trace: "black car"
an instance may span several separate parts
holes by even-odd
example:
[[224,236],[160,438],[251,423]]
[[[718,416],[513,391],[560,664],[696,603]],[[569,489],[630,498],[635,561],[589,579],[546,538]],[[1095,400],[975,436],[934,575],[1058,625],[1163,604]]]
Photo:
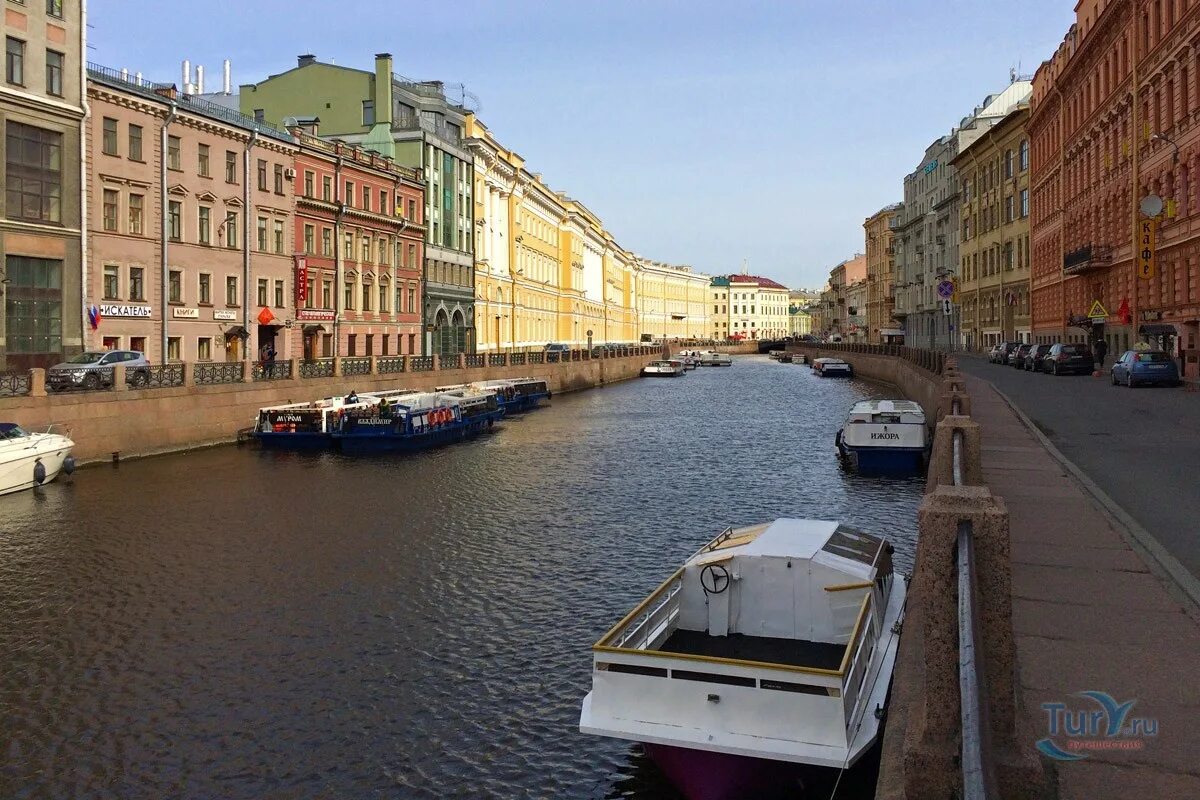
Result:
[[1024,369],[1025,358],[1032,345],[1028,343],[1020,343],[1017,347],[1010,352],[1008,356],[1008,365],[1020,369]]
[[1052,347],[1050,344],[1035,344],[1029,350],[1025,357],[1024,367],[1026,371],[1041,372],[1042,361]]
[[1079,374],[1091,374],[1094,370],[1094,359],[1091,349],[1087,344],[1078,343],[1072,344],[1058,343],[1053,345],[1043,359],[1042,364],[1043,371],[1055,375],[1074,373]]

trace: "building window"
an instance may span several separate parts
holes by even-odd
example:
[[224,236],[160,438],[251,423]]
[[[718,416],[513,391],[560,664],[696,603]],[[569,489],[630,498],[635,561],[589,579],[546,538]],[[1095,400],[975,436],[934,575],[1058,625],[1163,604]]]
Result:
[[333,257],[334,253],[333,248],[333,231],[329,228],[322,228],[322,255],[328,257]]
[[[395,210],[388,208],[388,202],[389,192],[386,190],[380,190],[379,195],[379,212],[383,214],[392,215]],[[398,204],[395,208],[399,208]]]
[[110,300],[114,300],[119,299],[120,295],[119,290],[119,267],[115,265],[104,265],[103,286],[103,299]]
[[354,256],[354,251],[353,247],[354,243],[354,238],[353,233],[347,232],[344,239],[343,258],[347,260],[352,260]]
[[114,118],[103,117],[102,122],[102,152],[107,155],[119,155],[118,142],[118,121]]
[[263,307],[268,305],[268,279],[264,278],[259,278],[257,281],[257,305]]
[[324,176],[322,179],[322,200],[326,202],[332,202],[332,178],[328,176]]
[[416,307],[416,292],[415,288],[408,288],[408,296],[407,311],[414,314]]
[[64,54],[47,49],[46,54],[46,90],[49,95],[62,96],[63,92],[63,86],[62,82],[64,62]]
[[178,201],[169,201],[168,208],[168,220],[169,238],[173,241],[178,241],[182,240],[181,203]]
[[198,239],[201,244],[211,244],[211,209],[206,207],[200,207],[198,210]]
[[332,309],[332,296],[333,286],[331,280],[324,280],[322,284],[322,303],[321,307],[324,309]]
[[375,125],[375,106],[373,100],[364,100],[362,103],[362,117],[364,126],[371,126]]
[[172,170],[181,170],[181,144],[180,137],[172,136],[168,136],[168,168]]
[[268,186],[267,181],[267,161],[260,159],[257,162],[257,185],[259,190],[263,191],[267,191]]
[[144,269],[140,267],[131,267],[129,271],[129,299],[133,301],[144,301],[145,297],[144,290]]
[[226,213],[224,225],[225,233],[225,243],[228,248],[238,248],[238,217],[237,212],[230,211]]
[[381,237],[378,241],[378,252],[377,263],[381,265],[386,265],[388,262],[388,252],[389,248],[386,240]]
[[410,199],[408,202],[408,217],[409,221],[416,222],[415,216],[416,206],[415,200]]
[[353,282],[347,281],[344,288],[344,309],[354,310],[354,306],[355,286]]
[[175,336],[169,336],[167,342],[167,360],[177,362],[182,361],[181,348],[181,337]]
[[207,273],[201,273],[198,277],[198,303],[204,305],[211,305],[212,300],[211,289],[211,275]]
[[1005,222],[1012,222],[1015,217],[1015,199],[1011,195],[1005,198]]
[[304,250],[305,254],[314,254],[315,238],[315,227],[310,224],[305,224],[303,236]]
[[389,312],[388,303],[390,293],[387,285],[381,283],[378,288],[378,308],[381,313],[385,313]]
[[239,306],[238,279],[236,276],[227,276],[226,287],[226,304],[229,306]]
[[198,172],[201,177],[210,177],[210,146],[206,144],[199,144],[198,149]]
[[1023,219],[1029,216],[1029,193],[1028,189],[1022,189],[1020,192],[1020,214]]
[[9,84],[24,86],[23,72],[25,45],[24,41],[11,37],[6,37],[6,79]]
[[1005,150],[1004,159],[1004,177],[1009,178],[1013,177],[1014,171],[1013,153],[1011,149]]
[[63,4],[62,0],[46,0],[46,8],[47,14],[53,17],[59,18],[63,18]]
[[314,172],[305,170],[304,175],[303,193],[306,198],[313,198],[315,176]]
[[119,194],[116,190],[103,190],[102,226],[104,231],[116,232],[118,229],[118,214]]
[[284,168],[282,164],[274,164],[274,190],[276,194],[284,194]]
[[276,279],[274,282],[274,306],[277,308],[281,308],[285,306],[284,297],[285,285],[283,280]]
[[264,217],[258,217],[257,222],[257,248],[259,252],[267,252],[267,240],[268,236],[267,227],[267,219]]
[[11,121],[7,123],[6,146],[6,218],[53,222],[61,222],[61,182],[62,136],[58,133]]
[[368,284],[364,283],[362,287],[362,309],[364,312],[368,312],[372,310],[372,286]]
[[176,303],[182,302],[182,272],[179,270],[170,270],[168,278],[168,298],[169,302]]
[[143,161],[143,130],[142,126],[130,124],[128,127],[128,158],[135,161]]
[[237,183],[238,178],[237,161],[237,153],[234,151],[227,151],[225,162],[225,181],[232,184]]
[[365,235],[361,238],[361,263],[368,263],[371,259],[371,240],[369,236]]
[[144,199],[140,194],[131,194],[130,199],[130,233],[136,236],[142,235],[142,214]]
[[344,185],[344,189],[343,200],[347,207],[353,207],[354,189],[354,183],[347,181]]
[[312,309],[314,305],[315,280],[313,278],[309,278],[306,283],[305,308]]
[[274,252],[281,255],[284,251],[284,223],[280,220],[274,220]]
[[212,361],[212,339],[209,337],[199,337],[197,341],[197,361]]
[[407,249],[408,259],[407,266],[412,267],[417,267],[416,250],[416,244],[409,244]]
[[1019,167],[1020,171],[1026,171],[1029,167],[1029,144],[1028,140],[1022,140],[1019,145]]
[[361,187],[362,194],[361,199],[361,206],[363,210],[370,211],[371,209],[371,199],[370,188],[365,185]]

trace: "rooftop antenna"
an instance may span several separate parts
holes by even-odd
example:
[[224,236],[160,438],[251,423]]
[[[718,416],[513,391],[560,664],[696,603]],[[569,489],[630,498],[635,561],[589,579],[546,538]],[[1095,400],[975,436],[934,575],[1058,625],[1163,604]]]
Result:
[[742,274],[747,276],[748,272],[748,259],[744,258],[742,266]]

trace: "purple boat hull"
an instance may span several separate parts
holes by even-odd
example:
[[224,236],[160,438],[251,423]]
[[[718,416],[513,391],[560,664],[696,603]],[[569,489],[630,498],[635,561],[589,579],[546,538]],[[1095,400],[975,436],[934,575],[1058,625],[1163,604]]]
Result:
[[645,751],[661,770],[688,800],[755,800],[772,797],[798,797],[804,789],[803,773],[811,768],[801,764],[665,745],[642,743]]

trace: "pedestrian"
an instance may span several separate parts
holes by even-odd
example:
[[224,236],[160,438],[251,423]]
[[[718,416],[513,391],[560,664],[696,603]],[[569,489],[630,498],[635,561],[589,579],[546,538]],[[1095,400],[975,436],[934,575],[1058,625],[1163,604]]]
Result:
[[389,416],[389,402],[386,396],[380,399],[379,408],[380,416],[385,417]]
[[1102,339],[1097,339],[1094,344],[1093,348],[1095,359],[1101,371],[1104,369],[1104,364],[1107,353],[1108,347],[1106,340]]
[[344,400],[345,404],[353,404],[359,401],[356,391],[352,389],[346,396]]
[[277,353],[272,342],[266,345],[266,351],[264,363],[264,373],[267,378],[272,377]]

